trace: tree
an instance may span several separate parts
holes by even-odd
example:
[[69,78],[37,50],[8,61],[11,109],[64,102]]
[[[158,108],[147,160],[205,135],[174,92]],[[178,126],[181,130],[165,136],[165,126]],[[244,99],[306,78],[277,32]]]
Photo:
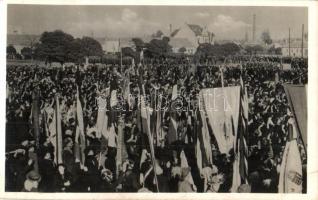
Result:
[[81,40],[81,48],[84,55],[88,57],[91,56],[102,56],[103,54],[103,52],[102,47],[100,43],[94,39],[89,37],[83,37]]
[[186,48],[184,47],[180,47],[182,48],[179,48],[178,52],[183,54],[184,53],[186,52]]
[[275,54],[278,55],[282,55],[282,49],[283,48],[279,47],[275,49]]
[[49,63],[54,62],[58,62],[62,64],[67,61],[68,61],[67,56],[69,52],[69,48],[71,44],[74,39],[72,35],[65,33],[64,32],[60,30],[55,30],[57,31],[50,32],[46,32],[42,33],[40,40],[40,44],[36,46],[35,53],[39,59],[44,60]]
[[161,40],[157,39],[153,39],[148,43],[146,47],[147,47],[146,52],[145,50],[145,55],[147,55],[147,57],[164,57],[168,55],[172,52],[172,48],[169,44],[170,39],[167,37],[163,37]]
[[134,44],[137,52],[139,52],[146,46],[143,40],[139,38],[132,38],[132,41]]
[[195,55],[200,58],[205,59],[206,59],[213,56],[223,56],[234,55],[239,53],[241,49],[238,45],[234,43],[217,44],[212,45],[208,43],[203,43],[198,46],[198,47]]
[[84,55],[85,57],[82,47],[82,40],[78,38],[72,41],[69,46],[68,49],[67,57],[69,61],[76,63],[82,63],[84,60]]
[[194,57],[196,61],[204,60],[208,59],[208,58],[211,54],[213,46],[209,43],[201,43],[197,48],[196,52],[194,56]]
[[122,49],[122,55],[124,56],[133,57],[131,58],[136,58],[136,52],[130,47],[125,47],[123,48]]
[[246,46],[245,49],[248,54],[256,54],[260,52],[263,52],[264,50],[264,48],[260,45],[256,45],[252,46]]
[[81,39],[78,38],[74,39],[72,35],[63,32],[63,31],[58,30],[51,32],[45,32],[41,35],[40,42],[35,48],[34,53],[39,59],[44,60],[49,63],[54,62],[60,62],[62,66],[62,64],[69,61],[78,63],[82,63],[85,57],[95,56],[99,57],[103,55],[102,47],[99,42],[92,38],[88,37],[84,37]]
[[241,49],[237,44],[233,43],[227,43],[220,45],[220,50],[222,53],[222,55],[226,56],[230,55],[234,55],[239,53]]
[[9,55],[12,59],[17,53],[17,52],[13,45],[9,45],[10,46],[7,46],[6,50],[8,57]]
[[30,55],[32,60],[33,60],[33,56],[34,52],[35,49],[38,44],[38,36],[34,35],[27,35],[27,39],[29,42],[29,48],[31,49],[31,53]]
[[22,47],[21,54],[24,58],[25,59],[32,59],[32,49],[29,47],[24,47],[23,49]]
[[272,44],[272,40],[270,34],[268,30],[265,31],[264,30],[261,36],[262,41],[267,45]]
[[155,38],[160,38],[164,35],[162,31],[160,30],[159,29],[156,33],[152,34],[152,37]]
[[165,36],[162,38],[162,41],[166,44],[168,44],[170,42],[170,38]]

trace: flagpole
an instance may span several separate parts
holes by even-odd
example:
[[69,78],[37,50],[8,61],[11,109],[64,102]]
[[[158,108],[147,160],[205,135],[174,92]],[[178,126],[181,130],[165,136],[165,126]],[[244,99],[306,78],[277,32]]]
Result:
[[120,57],[120,65],[121,73],[123,69],[122,68],[122,51],[120,39],[119,38],[119,43]]
[[37,152],[38,152],[40,146],[39,141],[40,134],[39,127],[39,106],[38,108],[39,102],[39,98],[37,90],[33,91],[33,105],[32,107],[33,111],[32,113],[33,117],[34,135],[35,141],[36,157],[34,165],[34,170],[38,173],[39,173],[38,160]]
[[224,83],[223,70],[223,66],[220,67],[221,77],[221,83],[223,89],[224,87]]
[[[156,184],[157,192],[159,192],[158,179],[157,180],[156,170],[156,166],[154,150],[153,143],[151,140],[152,140],[150,128],[147,122],[147,132],[150,149],[152,156],[151,155],[152,159],[152,163],[154,172],[154,176]],[[145,94],[145,88],[143,84],[141,82],[142,86],[141,84],[142,88],[142,92],[144,96]],[[146,110],[146,120],[148,123],[148,110],[149,109],[145,108]],[[143,109],[142,106],[141,109]],[[146,107],[146,103],[145,106]],[[141,74],[140,75],[141,77]],[[143,100],[144,102],[144,99]]]
[[56,120],[56,150],[57,160],[56,158],[57,164],[61,164],[63,162],[62,159],[62,145],[61,124],[61,118],[60,114],[59,101],[58,99],[59,97],[57,93],[55,97],[56,101],[56,116],[55,114]]

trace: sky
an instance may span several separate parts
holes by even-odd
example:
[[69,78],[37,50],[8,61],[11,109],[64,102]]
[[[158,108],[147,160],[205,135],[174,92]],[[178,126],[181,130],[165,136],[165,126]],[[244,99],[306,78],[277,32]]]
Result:
[[173,29],[183,27],[185,23],[206,26],[219,40],[230,39],[244,39],[247,31],[250,40],[252,37],[252,24],[253,14],[256,14],[256,37],[260,38],[261,33],[267,29],[273,39],[280,39],[288,37],[288,28],[291,27],[291,37],[301,37],[301,27],[303,23],[305,27],[305,32],[307,32],[308,20],[307,8],[303,7],[275,7],[217,6],[101,6],[90,6],[84,5],[80,6],[54,5],[8,5],[8,6],[7,26],[9,33],[15,30],[24,34],[40,34],[45,31],[62,30],[76,37],[88,36],[99,37],[140,37],[151,34],[159,30],[167,34],[169,33],[169,26],[171,23]]

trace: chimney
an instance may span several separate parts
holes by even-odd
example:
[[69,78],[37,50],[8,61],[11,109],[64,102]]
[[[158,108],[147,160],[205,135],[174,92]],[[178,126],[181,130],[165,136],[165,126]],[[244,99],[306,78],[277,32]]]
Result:
[[172,24],[169,25],[170,35],[172,34]]

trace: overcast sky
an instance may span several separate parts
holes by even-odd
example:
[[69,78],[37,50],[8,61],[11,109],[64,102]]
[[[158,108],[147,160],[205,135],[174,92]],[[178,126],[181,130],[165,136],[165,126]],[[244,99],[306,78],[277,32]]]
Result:
[[241,39],[245,37],[245,32],[247,31],[250,39],[252,36],[252,16],[256,13],[256,34],[258,38],[263,30],[269,30],[273,39],[288,38],[288,28],[291,27],[291,37],[301,37],[301,24],[305,24],[305,30],[307,30],[308,21],[307,8],[299,7],[245,7],[205,6],[136,6],[67,6],[63,5],[59,6],[47,5],[8,5],[8,31],[17,30],[26,34],[40,34],[44,31],[50,31],[59,29],[71,34],[76,37],[88,36],[101,37],[127,37],[148,35],[158,30],[162,30],[165,33],[169,33],[169,24],[172,24],[173,29],[181,27],[186,23],[207,26],[209,30],[215,33],[217,39]]

